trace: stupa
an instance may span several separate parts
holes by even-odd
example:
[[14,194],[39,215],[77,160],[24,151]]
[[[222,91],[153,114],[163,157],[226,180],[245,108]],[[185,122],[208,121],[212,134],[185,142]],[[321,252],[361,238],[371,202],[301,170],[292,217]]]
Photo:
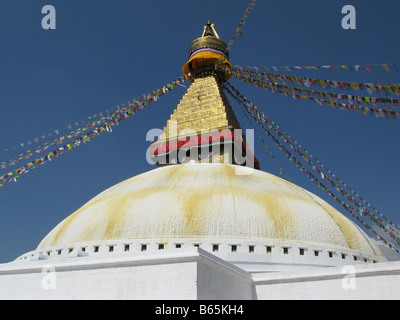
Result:
[[168,121],[163,133],[158,141],[152,144],[150,152],[153,161],[159,166],[194,161],[198,163],[222,163],[243,165],[259,169],[259,165],[247,143],[238,121],[220,84],[230,79],[230,71],[229,54],[226,43],[220,38],[209,20],[201,37],[194,40],[189,47],[188,61],[183,67],[183,72],[187,80],[192,83]]
[[[221,86],[229,77],[229,54],[226,43],[219,38],[213,24],[208,22],[201,37],[190,44],[188,60],[183,67],[183,73],[191,84],[164,128],[164,134],[151,147],[151,157],[158,167],[122,182],[104,191],[62,221],[41,241],[36,249],[21,256],[11,263],[0,265],[0,289],[0,298],[79,299],[213,299],[328,298],[365,297],[363,288],[385,283],[399,283],[399,266],[388,263],[376,244],[355,224],[319,197],[300,187],[268,173],[261,171]],[[359,290],[343,291],[343,266],[350,266],[364,279],[359,284]],[[396,296],[395,292],[387,287],[376,293],[388,297]]]

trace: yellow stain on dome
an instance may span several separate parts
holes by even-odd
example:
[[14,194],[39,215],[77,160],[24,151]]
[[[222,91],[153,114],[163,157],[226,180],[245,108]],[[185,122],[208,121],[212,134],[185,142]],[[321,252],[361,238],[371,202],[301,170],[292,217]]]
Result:
[[374,254],[378,251],[363,232],[349,220],[323,200],[299,187],[273,175],[257,170],[248,175],[242,175],[238,166],[225,164],[187,164],[159,168],[127,180],[116,185],[101,193],[63,221],[43,239],[38,248],[42,248],[83,242],[109,240],[155,238],[194,238],[205,237],[226,238],[273,239],[281,241],[313,242],[351,249]]

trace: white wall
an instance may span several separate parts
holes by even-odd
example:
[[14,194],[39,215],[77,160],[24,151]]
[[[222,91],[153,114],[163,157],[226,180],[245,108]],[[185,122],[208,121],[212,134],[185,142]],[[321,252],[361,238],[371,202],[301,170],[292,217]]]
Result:
[[355,299],[359,300],[364,299],[384,299],[382,300],[400,299],[400,262],[384,263],[327,268],[311,269],[307,271],[293,272],[286,272],[270,274],[257,274],[253,275],[254,283],[256,294],[256,299],[264,300],[267,299],[326,299],[330,300],[335,299]]
[[[230,300],[247,299],[400,299],[400,262],[376,263],[335,267],[323,267],[279,272],[249,273],[199,248],[164,250],[153,252],[123,254],[123,253],[71,258],[66,257],[34,261],[22,260],[0,265],[0,299],[158,299],[162,300],[221,299]],[[56,286],[53,290],[50,285]]]
[[178,250],[167,250],[154,253],[104,255],[102,259],[99,255],[95,258],[89,257],[66,258],[32,261],[17,261],[7,264],[0,265],[0,299],[160,299],[164,300],[173,299],[220,299],[227,297],[234,299],[252,299],[252,280],[249,274],[198,248]]
[[249,300],[253,299],[253,282],[250,274],[229,263],[227,263],[220,259],[214,256],[214,260],[204,259],[199,261],[197,270],[198,288],[198,295],[197,299],[202,300]]
[[[67,264],[58,263],[51,267],[50,273],[46,273],[48,269],[45,263],[41,263],[41,269],[15,270],[11,275],[0,274],[0,299],[180,299],[184,298],[193,299],[197,298],[196,283],[196,261],[163,261],[153,259],[145,261],[131,261],[127,262],[117,261],[104,263],[98,262],[74,265],[69,260]],[[54,283],[54,289],[50,288]]]

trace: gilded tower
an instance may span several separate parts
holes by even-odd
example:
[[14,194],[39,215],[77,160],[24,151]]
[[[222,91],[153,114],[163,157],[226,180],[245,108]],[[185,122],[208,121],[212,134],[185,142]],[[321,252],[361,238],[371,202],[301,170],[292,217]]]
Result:
[[201,37],[194,40],[189,48],[188,60],[183,67],[183,72],[186,78],[191,84],[164,128],[164,133],[160,136],[158,141],[152,144],[150,154],[154,162],[159,166],[183,163],[190,161],[205,163],[224,163],[235,164],[259,168],[258,163],[248,147],[245,137],[221,85],[230,78],[230,71],[229,54],[227,44],[218,35],[213,25],[209,20]]

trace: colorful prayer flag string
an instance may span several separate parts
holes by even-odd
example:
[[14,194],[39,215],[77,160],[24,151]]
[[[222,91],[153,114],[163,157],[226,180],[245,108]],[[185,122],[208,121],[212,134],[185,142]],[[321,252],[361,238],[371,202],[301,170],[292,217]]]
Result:
[[46,142],[42,145],[38,146],[33,149],[30,149],[14,158],[0,163],[0,170],[2,169],[4,170],[10,167],[15,165],[24,160],[28,159],[36,153],[40,153],[46,151],[47,149],[55,144],[65,144],[67,140],[73,138],[81,133],[92,128],[101,123],[104,123],[108,121],[112,120],[112,117],[108,115],[108,116],[99,118],[99,120],[88,123],[81,127],[75,130],[71,131],[67,134],[51,141],[50,142]]
[[[257,0],[250,0],[247,5],[242,17],[232,37],[227,46],[227,50],[228,52],[231,48],[235,39],[238,35],[242,35],[242,25],[244,25],[246,20],[251,12],[252,12]],[[224,55],[221,55],[217,62],[215,64],[215,68],[218,69],[225,69],[223,61],[224,59]]]
[[[385,117],[388,119],[396,119],[397,116],[400,116],[400,111],[387,110],[380,108],[372,108],[355,104],[348,104],[342,103],[335,101],[329,101],[325,99],[318,97],[312,97],[300,94],[297,92],[307,92],[305,89],[296,88],[280,85],[275,83],[271,83],[239,75],[233,71],[233,76],[249,84],[255,85],[260,88],[276,93],[280,93],[291,97],[295,99],[299,99],[310,100],[315,102],[319,105],[328,105],[334,108],[338,108],[342,110],[357,111],[361,112],[365,115],[369,114],[375,117]],[[384,102],[381,98],[364,97],[365,102],[369,98],[370,98],[374,106],[378,102]],[[330,97],[328,93],[323,93],[319,91],[315,91],[316,96],[318,94]],[[390,100],[390,101],[399,103],[397,100]],[[358,101],[359,98],[354,98]],[[288,91],[290,90],[295,91],[295,92]],[[338,95],[335,95],[336,99]],[[296,93],[296,89],[298,90]]]
[[[318,170],[307,157],[286,138],[277,128],[277,126],[256,107],[244,97],[232,86],[228,82],[228,84],[235,93],[234,95],[228,88],[225,88],[253,118],[264,130],[277,145],[281,151],[283,151],[290,161],[295,163],[298,168],[309,178],[332,197],[341,205],[367,229],[375,234],[380,239],[391,248],[399,252],[397,248],[391,244],[384,238],[364,222],[357,214],[358,213],[356,209],[341,200],[328,189],[308,170],[304,166],[301,162],[288,151],[270,131],[264,127],[263,123],[267,124],[269,129],[271,129],[284,141],[289,144],[292,149],[301,156],[302,159],[312,166],[314,170],[318,171],[321,178],[327,180],[337,191],[341,191],[345,198],[353,204],[358,206],[362,205],[358,202],[336,184],[328,177],[322,174],[321,170]],[[374,215],[369,213],[364,215],[369,217],[373,221],[385,232],[389,234],[390,237],[400,244],[400,240],[394,233],[389,231],[386,227],[384,227],[381,220],[377,219]],[[364,211],[368,213],[368,209]]]
[[250,0],[238,25],[229,43],[228,44],[228,49],[229,51],[235,39],[238,35],[242,35],[242,25],[244,25],[246,20],[251,12],[252,12],[257,0]]
[[[289,144],[292,149],[296,150],[307,163],[312,166],[313,169],[316,170],[321,177],[327,181],[353,204],[357,205],[361,210],[362,208],[363,215],[370,217],[375,222],[384,226],[400,236],[400,229],[359,195],[323,164],[289,135],[273,121],[244,97],[232,86],[228,82],[228,84],[235,93],[238,96],[249,105],[253,108],[253,110],[261,120],[269,122],[267,123],[284,142]],[[359,202],[346,191],[331,179],[330,179],[328,174],[323,174],[321,170],[315,166],[319,166],[324,169],[333,177],[337,180],[348,190],[349,190],[359,198],[363,203]],[[369,209],[364,205],[366,205],[372,209],[382,217],[386,221],[382,221],[380,218],[369,212]],[[309,160],[307,156],[298,151],[299,147],[303,151],[317,163],[316,165],[311,161]]]
[[51,152],[1,176],[0,177],[0,188],[12,181],[15,181],[21,176],[44,164],[77,147],[87,142],[92,138],[100,134],[105,131],[112,132],[112,127],[119,124],[119,123],[138,111],[145,108],[144,106],[152,102],[157,101],[159,97],[165,94],[184,81],[184,77],[180,77],[180,78],[156,90],[149,94],[134,100],[133,103],[129,103],[127,106],[120,109],[110,115],[110,121],[108,121],[76,139],[62,146]]
[[[23,149],[31,146],[41,141],[49,138],[55,136],[62,135],[64,131],[68,131],[76,127],[86,126],[90,124],[85,121],[87,119],[89,120],[99,118],[104,118],[102,111],[101,113],[90,116],[85,119],[85,120],[80,120],[69,124],[63,127],[47,132],[46,134],[38,135],[34,138],[16,144],[12,147],[4,148],[0,149],[0,151],[16,151],[19,149]],[[66,135],[70,135],[72,131],[73,132],[80,129],[75,129],[71,131]],[[110,113],[107,109],[105,114],[109,115]],[[114,108],[111,109],[114,111]],[[21,156],[22,154],[18,155]],[[35,148],[41,148],[37,147]]]
[[[377,217],[373,217],[375,221],[385,225],[399,236],[400,236],[400,229],[381,213],[377,210],[362,197],[351,188],[347,185],[337,176],[330,170],[326,166],[303,147],[293,138],[289,135],[283,130],[273,121],[267,116],[257,109],[255,109],[255,113],[260,112],[260,117],[267,120],[271,126],[277,129],[278,136],[282,138],[285,142],[289,143],[292,149],[296,146],[298,148],[303,151],[316,162],[317,166],[319,166],[325,170],[330,174],[338,181],[348,190],[359,198],[364,204],[360,203],[354,198],[346,191],[334,182],[329,178],[328,174],[323,174],[322,171],[315,167],[315,164],[310,161],[307,157],[301,154],[302,158],[306,160],[313,168],[313,169],[318,171],[318,174],[323,175],[323,179],[324,179],[331,183],[336,190],[341,191],[342,195],[347,197],[349,201],[363,209],[362,210],[364,215],[368,216],[368,214],[373,216],[365,205],[366,205],[373,210],[382,217],[386,221],[383,221]],[[241,96],[240,93],[235,91],[236,95],[238,95],[249,104],[252,102],[247,101],[245,97]],[[397,229],[398,231],[394,230]]]
[[337,99],[346,100],[351,104],[358,104],[363,103],[368,105],[371,104],[375,106],[379,103],[386,107],[386,103],[390,105],[394,108],[397,107],[400,102],[400,99],[386,98],[374,97],[360,96],[339,94],[322,91],[319,91],[301,88],[288,86],[279,84],[274,82],[265,81],[245,76],[241,76],[241,79],[237,73],[233,73],[234,77],[238,77],[242,80],[244,79],[250,83],[250,79],[254,79],[256,84],[257,83],[274,88],[280,89],[284,91],[291,92],[297,94],[303,94],[316,96],[325,100],[329,99],[337,102]]
[[[284,174],[286,180],[290,181],[290,179],[287,174],[274,155],[271,150],[267,145],[267,144],[264,139],[257,130],[255,130],[257,135],[263,144],[264,148],[264,151],[267,151],[272,159],[278,167],[279,169],[280,175]],[[251,125],[251,120],[249,117],[248,113],[242,108],[241,110]],[[226,87],[225,88],[227,91]]]
[[326,80],[304,77],[292,76],[279,74],[267,73],[257,71],[249,70],[244,67],[236,66],[231,70],[239,76],[239,75],[260,80],[267,80],[270,82],[275,83],[280,82],[286,84],[290,84],[301,85],[307,87],[314,86],[318,86],[324,89],[330,88],[344,90],[367,90],[370,95],[375,91],[377,95],[395,93],[396,95],[400,95],[400,84],[388,84],[366,83],[347,82],[331,80]]
[[376,71],[394,72],[398,72],[400,68],[400,63],[387,63],[385,64],[377,64],[355,65],[333,65],[311,66],[245,66],[245,68],[258,71],[263,70],[271,72],[277,72],[286,71],[290,72],[296,70],[320,70],[345,71],[357,72],[363,70],[370,72],[373,70]]

